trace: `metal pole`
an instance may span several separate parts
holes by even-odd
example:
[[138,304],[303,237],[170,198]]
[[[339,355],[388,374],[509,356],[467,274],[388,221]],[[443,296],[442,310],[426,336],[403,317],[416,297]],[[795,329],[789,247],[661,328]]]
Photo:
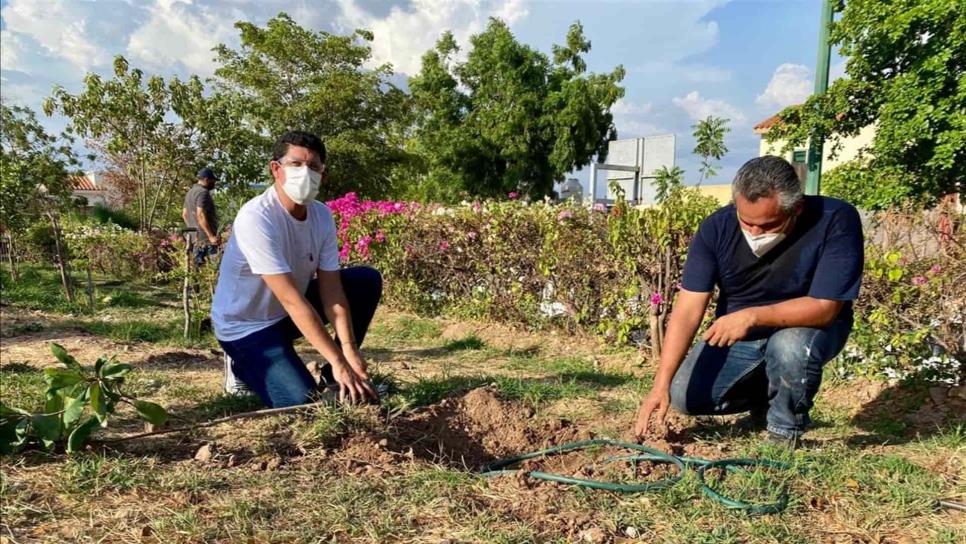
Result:
[[[833,18],[832,0],[823,0],[819,32],[819,39],[815,75],[814,95],[818,96],[825,93],[828,86],[831,45],[829,41],[830,28]],[[822,136],[813,131],[811,136],[807,159],[807,173],[805,193],[811,195],[819,195],[820,189],[822,158],[824,141]]]
[[589,172],[590,182],[589,192],[590,200],[590,206],[594,205],[596,201],[597,191],[597,167],[595,162],[591,162],[590,167],[590,174]]

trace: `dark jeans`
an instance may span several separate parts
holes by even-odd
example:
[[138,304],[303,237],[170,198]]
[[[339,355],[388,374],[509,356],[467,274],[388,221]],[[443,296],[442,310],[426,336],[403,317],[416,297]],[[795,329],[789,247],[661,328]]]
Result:
[[[232,360],[232,372],[269,407],[282,407],[306,403],[319,386],[293,348],[294,341],[303,336],[289,316],[282,321],[234,341],[219,341],[223,348]],[[341,270],[341,279],[350,310],[355,340],[361,345],[382,294],[382,278],[377,270],[367,267],[354,267]],[[328,322],[322,310],[317,281],[312,279],[305,296],[326,324]]]
[[693,415],[720,415],[767,408],[767,430],[789,438],[800,436],[810,422],[808,415],[821,382],[823,366],[843,349],[852,327],[852,318],[850,314],[839,317],[826,328],[782,328],[763,339],[738,342],[729,348],[715,347],[700,342],[693,347],[672,380],[670,391],[672,405],[681,413]]
[[207,244],[202,244],[198,245],[197,242],[193,250],[193,257],[195,266],[199,268],[207,262],[209,256],[217,254],[218,250],[218,246]]

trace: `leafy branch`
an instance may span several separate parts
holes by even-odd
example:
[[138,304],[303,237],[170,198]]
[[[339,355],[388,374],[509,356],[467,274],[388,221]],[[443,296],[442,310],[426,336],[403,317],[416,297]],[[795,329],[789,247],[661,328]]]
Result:
[[64,367],[44,369],[44,379],[47,385],[46,402],[42,413],[34,413],[0,403],[0,453],[7,454],[17,452],[29,447],[39,447],[48,450],[65,441],[68,453],[82,450],[93,431],[106,426],[118,403],[128,404],[135,409],[140,418],[156,426],[163,425],[169,415],[159,404],[137,399],[122,390],[126,376],[132,369],[131,365],[117,362],[115,358],[100,357],[95,363],[92,371],[83,367],[60,344],[52,343],[51,348],[53,354]]

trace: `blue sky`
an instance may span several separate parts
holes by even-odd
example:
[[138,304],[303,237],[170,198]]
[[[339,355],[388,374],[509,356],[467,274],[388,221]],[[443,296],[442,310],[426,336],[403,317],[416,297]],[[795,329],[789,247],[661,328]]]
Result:
[[[757,154],[759,136],[752,132],[752,126],[785,106],[803,100],[811,90],[816,51],[820,0],[716,0],[648,1],[409,0],[390,2],[378,0],[246,0],[185,2],[177,0],[0,0],[0,89],[6,100],[37,108],[55,83],[77,91],[86,72],[109,73],[112,56],[122,54],[147,72],[183,76],[193,72],[208,77],[214,68],[210,48],[218,43],[238,44],[233,22],[240,19],[261,23],[283,9],[303,26],[333,32],[347,32],[362,26],[375,32],[374,53],[377,60],[392,62],[402,78],[419,70],[419,58],[443,31],[451,30],[462,44],[484,27],[489,16],[504,18],[521,41],[548,53],[553,43],[561,43],[571,22],[580,20],[593,47],[587,59],[591,71],[608,71],[620,63],[627,69],[625,98],[615,109],[616,126],[622,138],[671,133],[677,134],[676,163],[685,169],[689,183],[697,179],[697,161],[692,154],[691,124],[708,114],[731,118],[732,131],[725,139],[730,150],[712,183],[727,183],[742,162]],[[832,78],[842,73],[842,59],[832,58]],[[65,119],[44,119],[53,131],[64,127]],[[575,174],[585,182],[587,173]]]

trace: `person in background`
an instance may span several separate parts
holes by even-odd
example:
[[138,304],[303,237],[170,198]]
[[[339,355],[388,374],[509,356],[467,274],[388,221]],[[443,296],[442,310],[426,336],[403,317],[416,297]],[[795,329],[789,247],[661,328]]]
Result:
[[[737,173],[732,186],[733,202],[712,214],[700,226],[690,246],[683,273],[682,287],[674,302],[653,387],[642,403],[634,430],[639,437],[652,430],[651,417],[663,424],[669,406],[686,415],[709,415],[751,412],[748,423],[766,426],[769,441],[793,447],[810,423],[809,414],[822,379],[823,366],[843,349],[853,324],[852,302],[859,293],[864,261],[864,242],[860,217],[855,207],[835,198],[803,195],[801,184],[792,165],[780,157],[764,156],[747,161]],[[716,287],[718,291],[716,318],[696,345],[691,346]]]
[[186,194],[182,214],[186,226],[190,229],[196,229],[196,232],[189,232],[189,238],[194,245],[193,254],[195,264],[200,267],[206,262],[209,256],[216,253],[221,242],[218,233],[218,219],[215,205],[210,193],[214,189],[217,179],[212,169],[207,167],[199,171],[197,175],[197,183],[192,186]]

